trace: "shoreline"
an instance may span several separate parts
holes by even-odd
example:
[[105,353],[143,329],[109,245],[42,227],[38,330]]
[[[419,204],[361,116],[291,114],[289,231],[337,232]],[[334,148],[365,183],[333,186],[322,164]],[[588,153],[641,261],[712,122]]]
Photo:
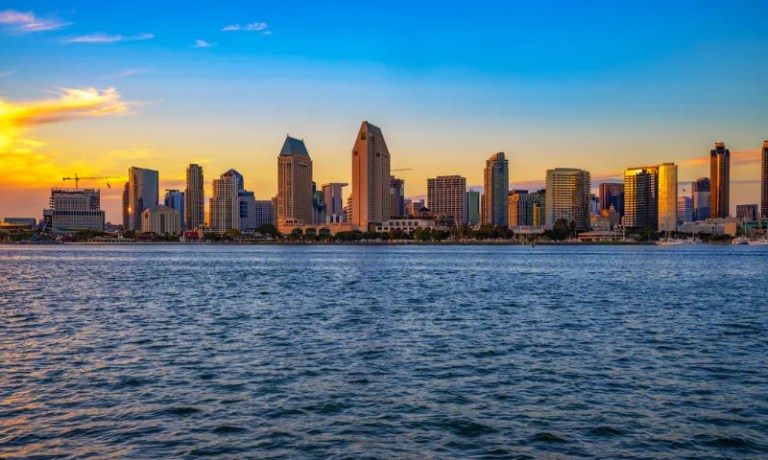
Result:
[[[92,242],[37,243],[0,242],[0,247],[5,245],[12,246],[26,245],[35,246],[171,246],[527,246],[531,247],[542,246],[661,246],[654,242],[612,241],[598,242],[538,242],[534,245],[527,243],[522,243],[506,241],[479,241],[475,242],[469,241],[435,241],[399,241],[395,242],[373,241],[351,242],[327,242],[287,241],[239,242],[201,242],[131,241],[109,242]],[[731,246],[730,242],[703,242],[695,245],[720,246]]]

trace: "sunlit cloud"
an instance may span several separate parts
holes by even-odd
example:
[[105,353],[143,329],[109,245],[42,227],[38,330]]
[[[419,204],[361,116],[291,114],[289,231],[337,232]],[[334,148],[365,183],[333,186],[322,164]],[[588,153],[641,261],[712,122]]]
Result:
[[264,22],[253,22],[255,23],[246,24],[241,26],[239,23],[226,26],[220,30],[224,31],[236,31],[259,32],[268,30],[268,25]]
[[[56,153],[42,153],[38,150],[45,146],[45,142],[26,137],[29,131],[42,125],[72,120],[125,115],[131,113],[132,103],[125,102],[114,88],[100,90],[93,88],[76,89],[66,88],[58,90],[55,98],[37,101],[15,103],[0,99],[0,169],[3,173],[6,184],[33,185],[48,183],[61,175]],[[86,172],[93,168],[92,162],[85,161],[69,167],[79,167],[79,171]]]
[[215,44],[217,43],[210,43],[204,40],[198,39],[197,39],[192,47],[195,48],[210,48],[217,45]]
[[131,36],[117,35],[113,35],[101,33],[94,33],[64,40],[64,43],[74,43],[97,44],[105,44],[132,41],[141,41],[153,39],[155,35],[151,33],[143,33]]
[[0,12],[0,24],[13,31],[23,33],[49,31],[60,29],[72,24],[54,17],[45,18],[39,17],[32,12],[21,12],[14,10],[5,10]]
[[[742,151],[732,151],[730,159],[731,165],[756,165],[760,163],[761,159],[761,148],[756,148],[752,150]],[[698,157],[683,161],[680,165],[686,167],[705,166],[710,164],[710,155]]]

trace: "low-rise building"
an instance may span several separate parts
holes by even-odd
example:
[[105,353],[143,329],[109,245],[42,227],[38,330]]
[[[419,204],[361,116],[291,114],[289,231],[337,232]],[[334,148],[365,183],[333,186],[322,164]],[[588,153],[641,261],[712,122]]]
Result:
[[142,233],[153,233],[159,235],[179,235],[181,232],[181,218],[179,213],[171,207],[165,206],[157,206],[157,207],[146,209],[142,212]]

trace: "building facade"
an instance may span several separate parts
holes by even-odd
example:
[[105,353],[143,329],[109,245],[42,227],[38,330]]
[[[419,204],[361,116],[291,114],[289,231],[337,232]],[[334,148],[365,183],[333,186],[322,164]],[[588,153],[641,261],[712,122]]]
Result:
[[254,215],[256,228],[262,225],[267,224],[275,225],[274,213],[273,200],[255,200],[255,211]]
[[391,176],[390,181],[390,213],[392,218],[405,217],[405,193],[404,186],[405,180]]
[[253,231],[258,227],[255,195],[253,191],[239,190],[238,195],[239,223],[239,229],[242,231]]
[[624,195],[625,199],[624,209],[625,213],[624,222],[625,227],[632,228],[650,228],[660,231],[675,231],[677,227],[677,209],[678,205],[677,194],[677,166],[673,163],[666,163],[656,166],[630,168],[625,171]]
[[130,167],[128,173],[128,191],[127,210],[123,213],[128,215],[127,231],[140,231],[142,222],[142,212],[146,209],[157,207],[159,203],[159,175],[157,171],[138,167]]
[[278,187],[277,202],[278,228],[282,221],[299,222],[303,224],[311,224],[313,220],[313,167],[311,158],[303,141],[287,136],[282,148],[278,157]]
[[382,223],[391,216],[390,203],[390,164],[391,160],[389,151],[380,128],[364,121],[359,131],[352,150],[352,186],[351,223],[363,227],[367,227],[369,223]]
[[716,218],[724,218],[729,216],[730,208],[730,202],[729,198],[730,192],[730,152],[722,142],[717,142],[714,149],[710,151],[710,174],[711,188],[710,192],[711,204],[711,217]]
[[567,168],[557,168],[546,172],[546,228],[551,230],[556,222],[561,219],[575,223],[577,231],[586,231],[590,229],[590,200],[591,180],[590,173],[584,170]]
[[173,209],[178,213],[179,212],[181,229],[184,230],[185,226],[185,192],[177,190],[166,190],[164,198],[164,205]]
[[482,224],[486,225],[503,226],[508,225],[508,206],[509,172],[508,161],[505,156],[504,152],[498,152],[486,160],[486,166],[484,172],[484,196],[481,201],[482,207],[481,215]]
[[449,176],[439,176],[435,178],[429,178],[427,181],[428,194],[427,201],[428,208],[437,216],[451,217],[457,225],[466,222],[467,217],[466,208],[466,178],[456,175]]
[[768,219],[768,140],[763,141],[761,160],[761,216]]
[[613,206],[615,210],[620,216],[624,217],[624,184],[620,183],[601,183],[599,186],[599,205],[600,211],[609,210]]
[[534,226],[534,194],[530,194],[527,190],[511,190],[508,195],[509,207],[509,215],[508,226],[510,227],[527,226]]
[[184,228],[193,229],[199,229],[205,225],[205,211],[204,206],[205,200],[203,167],[197,164],[191,164],[187,166],[186,175],[186,188],[184,194],[184,210],[183,217]]
[[693,201],[691,197],[686,196],[678,197],[677,212],[677,218],[678,224],[681,224],[693,222]]
[[478,191],[469,190],[466,195],[466,199],[467,203],[466,207],[467,211],[467,219],[466,223],[470,225],[476,225],[480,223],[480,199],[481,193]]
[[349,184],[346,183],[330,183],[322,185],[322,190],[326,207],[326,223],[341,223],[346,222],[346,213],[344,209],[344,201],[343,188]]
[[742,205],[736,205],[736,216],[738,220],[754,221],[758,220],[758,204],[744,204]]
[[311,225],[322,225],[326,223],[326,206],[325,201],[324,194],[322,190],[318,190],[315,182],[312,182],[313,208]]
[[82,230],[103,231],[105,223],[105,213],[100,207],[100,189],[82,189],[52,188],[49,203],[49,209],[43,211],[45,227],[55,231],[73,231]]
[[212,181],[212,190],[213,194],[209,203],[209,212],[210,226],[211,231],[218,233],[224,233],[228,231],[241,229],[240,222],[240,203],[239,188],[242,177],[230,170]]
[[664,232],[672,232],[677,230],[677,211],[678,185],[677,181],[678,173],[678,166],[673,163],[663,163],[657,167],[658,169],[658,221],[659,225],[658,230]]
[[141,231],[144,233],[154,233],[158,235],[178,235],[182,233],[181,222],[181,214],[176,210],[167,206],[159,206],[149,209],[145,209],[142,213],[142,224]]
[[692,190],[693,221],[700,221],[708,219],[711,217],[711,201],[710,192],[711,186],[709,178],[703,177],[691,183]]

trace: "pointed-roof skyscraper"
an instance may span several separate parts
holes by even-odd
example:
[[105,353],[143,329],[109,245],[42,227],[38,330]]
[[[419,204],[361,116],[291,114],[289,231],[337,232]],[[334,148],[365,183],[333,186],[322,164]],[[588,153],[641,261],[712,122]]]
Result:
[[284,227],[312,223],[313,199],[313,192],[312,187],[313,179],[312,162],[307,149],[303,141],[298,139],[287,136],[278,158],[278,184],[277,205],[278,227]]
[[365,231],[370,223],[380,223],[390,218],[390,199],[389,195],[390,183],[390,154],[380,128],[364,121],[361,126],[353,147],[352,156],[352,223],[362,227]]

